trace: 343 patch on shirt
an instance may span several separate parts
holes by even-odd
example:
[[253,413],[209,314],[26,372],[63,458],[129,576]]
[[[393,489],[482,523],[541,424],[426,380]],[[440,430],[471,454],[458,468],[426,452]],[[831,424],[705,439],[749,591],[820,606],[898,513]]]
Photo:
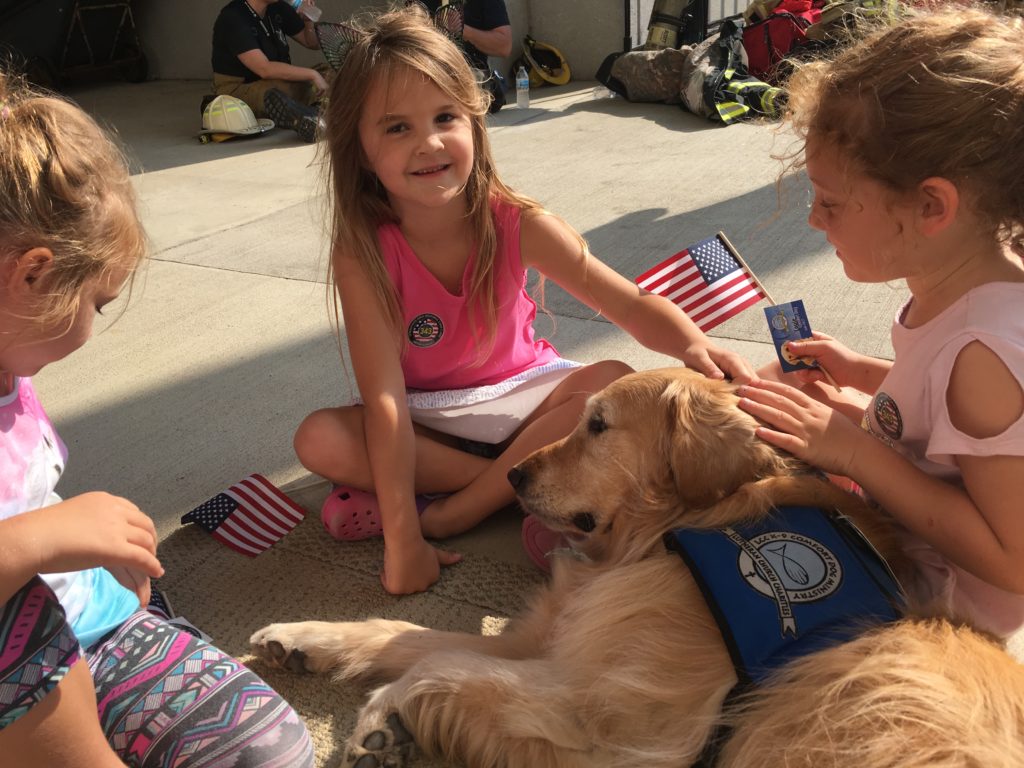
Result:
[[433,346],[440,341],[444,333],[444,326],[440,318],[433,314],[425,313],[419,315],[412,320],[408,327],[407,335],[409,340],[414,346],[424,348]]
[[875,419],[885,435],[894,441],[898,441],[902,436],[903,424],[899,409],[894,399],[884,392],[878,392],[874,398],[872,403]]

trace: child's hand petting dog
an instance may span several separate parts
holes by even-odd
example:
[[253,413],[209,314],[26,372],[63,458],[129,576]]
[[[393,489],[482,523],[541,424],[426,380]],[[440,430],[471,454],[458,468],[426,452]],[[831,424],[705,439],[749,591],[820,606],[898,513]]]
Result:
[[736,390],[740,398],[739,407],[770,426],[759,426],[755,431],[756,435],[767,442],[826,472],[848,476],[858,447],[864,439],[875,440],[871,435],[838,411],[799,390],[782,383],[765,380],[757,380]]

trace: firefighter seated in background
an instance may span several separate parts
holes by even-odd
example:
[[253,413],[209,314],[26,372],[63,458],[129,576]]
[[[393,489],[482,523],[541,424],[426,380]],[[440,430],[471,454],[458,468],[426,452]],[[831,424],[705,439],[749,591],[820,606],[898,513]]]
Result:
[[[505,103],[504,87],[490,66],[487,56],[508,57],[512,49],[512,30],[504,0],[465,0],[464,7],[463,48],[471,64],[480,74],[482,84],[492,95],[491,113],[497,112]],[[432,14],[441,6],[447,4],[447,0],[424,0],[424,4]]]
[[[212,47],[213,86],[215,94],[233,96],[246,102],[257,118],[271,118],[278,127],[296,131],[305,142],[315,141],[318,119],[315,105],[328,85],[319,69],[292,65],[290,56],[288,37],[309,49],[319,49],[320,45],[311,21],[293,9],[290,3],[276,0],[231,0],[221,10],[214,25]],[[314,5],[310,0],[304,0],[304,5]]]

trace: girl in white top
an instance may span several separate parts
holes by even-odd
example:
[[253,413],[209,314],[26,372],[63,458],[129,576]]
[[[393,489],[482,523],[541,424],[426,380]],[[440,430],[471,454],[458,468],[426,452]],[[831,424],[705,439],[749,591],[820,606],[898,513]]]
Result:
[[791,121],[804,141],[804,161],[815,195],[808,223],[826,234],[849,278],[862,283],[904,279],[912,296],[894,320],[894,362],[864,357],[825,335],[790,346],[794,354],[818,359],[842,386],[872,396],[866,411],[820,385],[820,372],[802,372],[802,389],[769,380],[784,378],[774,369],[741,391],[741,406],[768,424],[758,435],[824,470],[851,478],[907,530],[907,548],[920,565],[921,584],[907,586],[917,595],[938,602],[938,609],[1003,637],[1024,624],[1024,320],[1024,272],[1020,250],[1024,208],[1024,23],[984,12],[959,8],[953,11],[913,15],[851,47],[831,63],[819,62],[799,70],[790,84]]
[[[36,396],[30,377],[81,348],[91,335],[94,317],[128,285],[146,253],[146,239],[136,211],[133,187],[124,158],[99,125],[74,104],[58,97],[27,89],[0,71],[0,538],[0,765],[56,768],[313,768],[312,740],[295,710],[241,662],[148,612],[150,578],[162,576],[154,522],[131,501],[95,490],[62,500],[55,491],[68,454]],[[79,381],[79,387],[103,387],[103,381]]]

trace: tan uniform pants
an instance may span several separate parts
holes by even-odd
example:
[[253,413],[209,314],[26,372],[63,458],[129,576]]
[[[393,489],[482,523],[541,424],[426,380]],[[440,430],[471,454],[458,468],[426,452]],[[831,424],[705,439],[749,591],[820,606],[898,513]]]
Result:
[[213,86],[215,94],[233,96],[246,102],[258,119],[268,117],[264,108],[264,95],[271,89],[278,89],[298,102],[308,105],[313,104],[316,96],[316,90],[311,83],[268,79],[258,80],[247,84],[242,77],[227,76],[215,73],[213,77]]

